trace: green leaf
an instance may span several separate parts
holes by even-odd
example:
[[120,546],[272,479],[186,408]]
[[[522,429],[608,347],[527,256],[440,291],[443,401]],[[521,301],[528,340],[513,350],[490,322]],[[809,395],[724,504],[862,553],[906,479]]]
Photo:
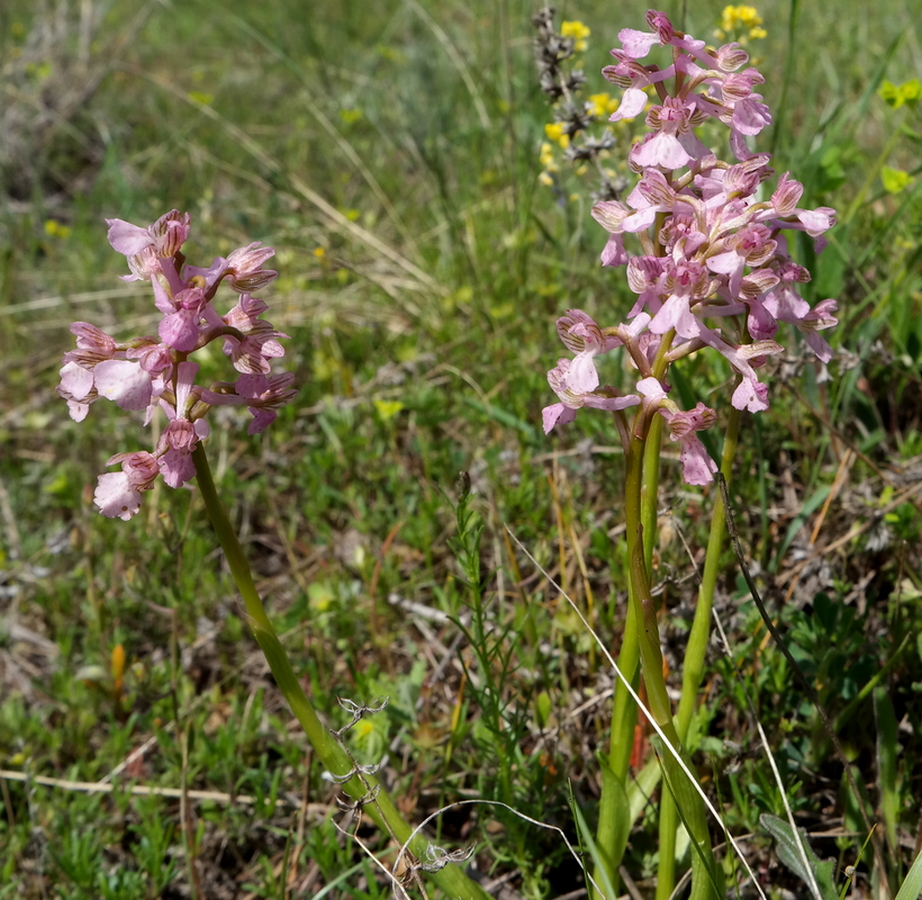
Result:
[[534,427],[517,416],[492,404],[488,405],[469,397],[462,397],[464,403],[472,408],[481,412],[489,419],[493,420],[504,426],[516,429],[532,440],[537,440],[537,433]]
[[[597,880],[614,879],[625,852],[633,821],[624,782],[615,775],[609,767],[607,760],[602,760],[600,766],[603,779],[602,803],[599,813],[596,854],[593,858],[596,864],[594,875]],[[618,894],[606,891],[606,895],[610,897]]]
[[922,851],[916,858],[906,878],[900,888],[895,900],[916,900],[922,893]]
[[880,803],[890,847],[895,851],[898,846],[897,835],[900,802],[897,786],[897,754],[898,750],[897,721],[887,686],[880,685],[873,691],[873,703],[877,729],[877,756],[880,792]]
[[[823,900],[837,900],[838,896],[833,880],[835,861],[831,859],[820,861],[806,840],[806,832],[799,828],[796,836],[788,822],[770,814],[763,814],[760,818],[760,824],[777,842],[778,859],[807,885],[811,884],[810,872],[812,874]],[[804,863],[804,855],[809,866],[809,872]]]
[[537,723],[541,729],[546,728],[550,719],[552,711],[552,704],[550,696],[547,691],[542,691],[535,697],[535,714]]
[[[602,856],[583,814],[574,797],[571,784],[569,800],[579,838],[580,848],[583,854],[588,854],[593,863],[593,876],[599,881],[599,886],[606,897],[615,897],[619,894],[615,890]],[[587,878],[587,888],[592,887]]]

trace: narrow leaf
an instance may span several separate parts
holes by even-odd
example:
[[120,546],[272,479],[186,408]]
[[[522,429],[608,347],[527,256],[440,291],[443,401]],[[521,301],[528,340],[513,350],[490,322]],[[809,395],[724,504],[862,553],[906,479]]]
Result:
[[[777,859],[809,886],[814,879],[823,900],[837,900],[838,896],[833,880],[835,861],[831,859],[820,861],[806,840],[806,832],[801,828],[796,835],[789,823],[775,816],[764,814],[760,817],[760,824],[777,842]],[[805,868],[804,857],[810,869]]]
[[877,759],[878,765],[881,809],[891,850],[895,852],[898,846],[897,835],[900,802],[897,787],[897,755],[898,749],[897,722],[892,702],[887,687],[879,686],[873,691],[874,709],[877,728]]
[[906,878],[900,888],[895,900],[916,900],[922,893],[922,851],[916,858]]

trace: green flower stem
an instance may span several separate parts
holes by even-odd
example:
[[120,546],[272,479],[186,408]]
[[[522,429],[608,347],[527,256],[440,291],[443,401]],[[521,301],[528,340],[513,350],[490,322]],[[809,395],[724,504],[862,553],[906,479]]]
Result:
[[[692,718],[697,706],[710,632],[710,621],[721,552],[724,542],[726,517],[723,502],[716,494],[705,561],[692,628],[690,632],[683,664],[683,682],[676,720],[676,728],[681,741],[685,744]],[[664,792],[660,805],[659,850],[661,856],[674,860],[678,823],[678,811],[671,794]],[[721,472],[729,485],[742,413],[734,408],[730,412],[721,461]],[[671,886],[658,883],[656,900],[667,900],[672,890]]]
[[659,475],[663,428],[666,420],[660,415],[655,415],[650,425],[644,448],[643,473],[641,491],[641,510],[643,529],[644,557],[648,575],[652,572],[652,556],[657,534]]
[[[724,545],[726,513],[719,491],[715,491],[715,497],[705,561],[694,619],[687,645],[683,666],[683,681],[681,697],[678,705],[677,726],[680,737],[685,740],[694,713],[697,707],[699,690],[703,677],[706,654],[709,641],[713,603],[719,568],[720,555]],[[728,486],[730,484],[742,412],[732,407],[729,416],[722,454],[720,470]]]
[[[627,775],[633,750],[638,712],[637,705],[620,681],[615,687],[609,753],[604,765],[596,845],[605,873],[595,872],[597,883],[602,884],[607,880],[616,892],[619,884],[618,870],[627,844],[632,823],[626,813]],[[637,619],[631,611],[635,605],[632,595],[634,588],[633,579],[628,578],[628,607],[617,665],[636,690],[638,683],[638,667],[640,655]],[[639,462],[642,472],[653,472],[652,478],[643,479],[641,490],[642,517],[645,523],[652,521],[649,534],[655,534],[656,504],[658,489],[658,461],[644,465],[644,459],[634,453],[629,455],[628,464]],[[662,432],[658,422],[662,417],[656,416],[651,425],[647,448],[654,445],[658,448]],[[593,900],[601,900],[599,893],[593,890]],[[648,549],[652,555],[652,539]]]
[[[626,812],[627,776],[633,751],[638,713],[637,705],[620,681],[615,688],[609,754],[603,765],[607,770],[603,774],[596,845],[612,887],[617,890],[619,882],[618,871],[633,824]],[[656,534],[659,477],[659,459],[664,420],[656,414],[649,424],[641,466],[641,517],[643,524],[645,564],[649,573]],[[632,599],[633,579],[628,578],[628,609],[618,659],[618,666],[634,687],[638,686],[638,668],[640,653],[637,618],[630,611],[636,606]],[[604,880],[597,871],[595,880],[600,883]]]
[[[597,845],[612,886],[617,889],[619,868],[633,822],[622,810],[625,804],[628,771],[633,750],[638,711],[635,702],[620,682],[616,685],[610,739],[610,749],[602,782]],[[639,521],[641,525],[644,564],[649,582],[657,530],[660,458],[664,421],[663,416],[653,415],[651,420],[635,421],[634,426],[645,430],[647,435],[626,448],[629,468],[626,478],[639,486]],[[619,668],[636,690],[640,649],[637,618],[631,611],[637,607],[634,578],[628,577],[628,608],[618,661]],[[662,340],[651,370],[656,378],[663,378],[668,365],[667,352],[675,331],[670,331]],[[657,235],[665,220],[665,214],[657,213]]]
[[[682,745],[673,720],[672,707],[666,689],[660,645],[658,620],[651,593],[644,549],[642,488],[646,433],[646,424],[643,420],[635,422],[628,459],[625,505],[630,579],[632,584],[629,600],[637,625],[641,669],[646,687],[648,708],[667,739],[678,751]],[[694,845],[692,852],[692,900],[715,900],[720,894],[720,874],[712,851],[703,802],[672,754],[662,749],[660,758],[665,784],[673,793]],[[668,884],[667,896],[671,893],[675,878],[674,850],[671,854],[660,853],[657,894]]]
[[[652,577],[652,556],[657,535],[660,464],[663,431],[665,420],[661,415],[653,415],[652,420],[646,423],[646,435],[643,441],[643,451],[641,483],[641,520],[643,532],[644,557],[648,579]],[[675,333],[673,328],[663,338],[652,367],[653,376],[661,380],[665,378],[668,367],[667,354],[668,348],[672,345]],[[660,223],[657,229],[659,235]]]
[[[203,446],[200,441],[193,452],[198,484],[207,511],[244,602],[247,622],[265,656],[275,680],[308,738],[311,745],[328,771],[338,777],[345,777],[354,767],[346,752],[320,721],[301,685],[267,615],[256,588],[248,562],[216,490]],[[392,835],[402,844],[410,839],[412,830],[376,778],[370,775],[356,775],[343,784],[344,791],[359,801],[377,788],[376,798],[364,804],[364,810],[379,828]],[[488,900],[488,895],[456,865],[449,865],[431,876],[447,896]],[[410,841],[409,848],[416,858],[424,860],[428,841],[420,834]]]
[[645,559],[644,539],[643,469],[647,422],[636,422],[631,437],[631,445],[627,463],[625,507],[626,529],[629,575],[632,589],[629,596],[630,612],[636,619],[642,673],[646,684],[648,705],[653,718],[662,726],[672,728],[672,709],[666,690],[662,667],[662,657],[659,641],[659,626],[650,588],[650,580]]
[[[596,844],[605,875],[596,870],[595,879],[600,886],[607,880],[617,894],[619,880],[618,870],[626,848],[632,824],[627,808],[627,775],[633,748],[638,709],[636,704],[620,681],[615,689],[609,753],[603,761],[602,786]],[[637,625],[635,617],[629,613],[626,619],[617,665],[636,690],[638,681],[639,644],[637,638]],[[593,900],[601,900],[601,895],[593,889]]]

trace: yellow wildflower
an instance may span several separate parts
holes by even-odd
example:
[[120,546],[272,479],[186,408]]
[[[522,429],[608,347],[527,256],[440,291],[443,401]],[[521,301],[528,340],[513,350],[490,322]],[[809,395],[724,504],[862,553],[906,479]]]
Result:
[[903,170],[884,165],[881,171],[881,180],[886,191],[891,194],[895,195],[902,192],[911,185],[913,180],[910,174]]
[[884,81],[878,92],[879,96],[892,108],[898,109],[905,104],[909,104],[913,108],[922,96],[922,83],[916,78],[902,84],[897,85],[888,80]]
[[594,116],[598,117],[609,116],[617,110],[619,103],[617,99],[613,99],[608,93],[591,94],[589,98],[590,107],[589,112]]
[[335,600],[335,594],[332,588],[327,584],[320,582],[312,582],[308,588],[308,600],[311,607],[318,612],[324,612],[330,608]]
[[386,421],[393,418],[404,409],[404,404],[398,401],[375,399],[373,402],[375,409],[382,421]]
[[374,723],[366,719],[363,719],[356,724],[355,731],[356,737],[360,740],[368,738],[374,731]]
[[726,6],[722,12],[720,27],[715,32],[715,36],[722,40],[735,36],[739,39],[741,43],[746,43],[747,39],[754,40],[765,38],[768,33],[761,27],[763,20],[754,7],[746,5]]
[[71,233],[71,228],[53,219],[46,220],[43,227],[46,235],[50,237],[56,237],[61,239],[65,239],[69,237]]
[[570,142],[570,136],[566,134],[564,124],[558,122],[545,125],[545,134],[549,139],[558,143],[562,148],[566,149]]
[[579,21],[564,21],[561,25],[561,34],[564,38],[569,37],[574,40],[574,50],[577,52],[585,52],[588,47],[588,43],[587,39],[591,33],[589,28]]

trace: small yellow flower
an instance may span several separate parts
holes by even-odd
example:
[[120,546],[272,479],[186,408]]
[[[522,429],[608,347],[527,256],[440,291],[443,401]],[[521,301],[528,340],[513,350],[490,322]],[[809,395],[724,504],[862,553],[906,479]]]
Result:
[[585,52],[588,47],[588,43],[587,39],[591,33],[589,28],[579,21],[564,21],[561,25],[561,34],[564,38],[569,37],[574,40],[574,50],[577,52]]
[[765,38],[768,33],[761,27],[763,20],[754,7],[746,5],[730,6],[724,8],[721,17],[720,27],[715,31],[715,36],[722,40],[735,36],[743,43],[748,40],[755,40]]
[[539,160],[544,169],[551,172],[556,172],[558,168],[554,156],[552,144],[543,141],[539,155]]
[[908,172],[885,165],[881,171],[881,180],[886,191],[891,194],[898,194],[902,192],[912,184],[912,177]]
[[368,738],[374,731],[374,723],[366,719],[362,719],[355,727],[356,738],[360,740]]
[[326,249],[322,246],[317,246],[313,251],[313,255],[319,260],[323,260],[326,255]]
[[560,147],[565,149],[569,146],[570,138],[566,133],[564,124],[558,122],[545,125],[545,134],[549,139],[558,143]]
[[554,182],[553,176],[547,171],[542,171],[538,177],[539,183],[545,186],[552,186]]
[[878,93],[881,98],[894,109],[898,109],[905,104],[914,107],[922,96],[922,82],[917,78],[898,85],[886,80],[884,81]]
[[311,607],[318,612],[325,612],[331,607],[335,599],[335,594],[332,588],[327,584],[320,582],[312,582],[308,588],[308,600]]
[[593,116],[600,117],[610,115],[616,111],[619,105],[619,101],[613,98],[607,93],[591,94],[589,98],[590,107],[589,111]]
[[56,237],[60,239],[65,239],[69,237],[71,233],[70,227],[62,224],[53,218],[45,221],[43,227],[46,235],[50,237]]
[[392,401],[376,399],[373,402],[375,409],[382,421],[387,421],[393,418],[403,410],[404,404],[399,401]]

